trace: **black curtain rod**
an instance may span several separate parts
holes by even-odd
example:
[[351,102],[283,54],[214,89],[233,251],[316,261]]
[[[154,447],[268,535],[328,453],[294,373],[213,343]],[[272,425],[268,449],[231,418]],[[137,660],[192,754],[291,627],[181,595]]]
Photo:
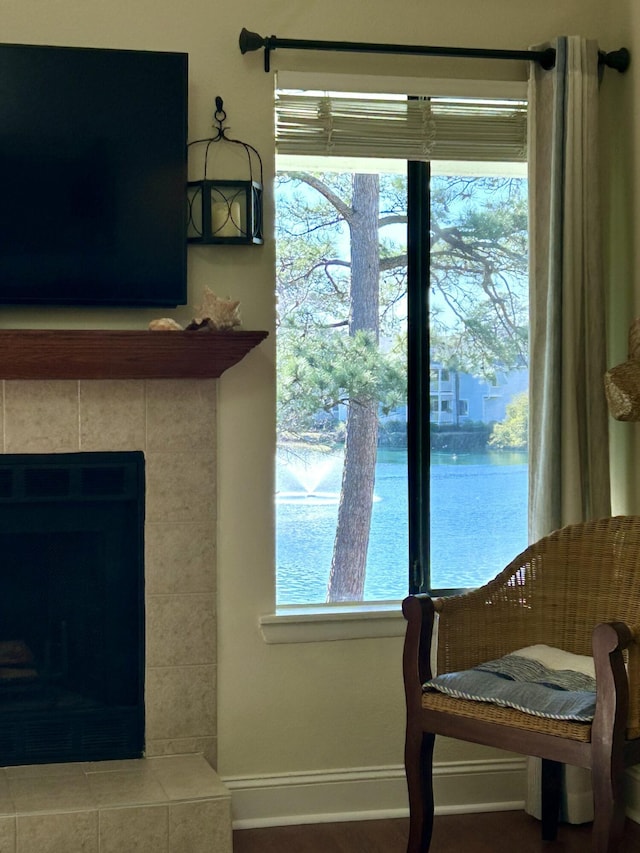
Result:
[[[539,63],[544,69],[548,70],[554,67],[556,52],[554,48],[547,48],[543,50],[511,50],[403,45],[295,39],[282,39],[275,36],[263,37],[243,27],[238,40],[242,54],[264,48],[264,72],[270,72],[270,51],[277,49],[320,50],[365,53],[385,53],[438,56],[460,58],[466,57],[534,61]],[[601,64],[621,72],[627,71],[630,61],[630,52],[625,48],[610,52],[599,51],[599,60]]]

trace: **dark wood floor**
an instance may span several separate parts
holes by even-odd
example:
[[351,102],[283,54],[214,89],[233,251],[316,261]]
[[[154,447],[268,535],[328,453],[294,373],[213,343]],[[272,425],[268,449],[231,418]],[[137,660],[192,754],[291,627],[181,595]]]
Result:
[[[584,853],[590,849],[590,827],[561,825],[556,843],[541,842],[539,823],[524,813],[515,811],[436,817],[430,853],[538,853]],[[321,824],[235,831],[234,836],[234,853],[406,853],[407,821],[402,819],[351,823]],[[640,849],[640,825],[627,821],[624,841],[618,853],[638,853]]]

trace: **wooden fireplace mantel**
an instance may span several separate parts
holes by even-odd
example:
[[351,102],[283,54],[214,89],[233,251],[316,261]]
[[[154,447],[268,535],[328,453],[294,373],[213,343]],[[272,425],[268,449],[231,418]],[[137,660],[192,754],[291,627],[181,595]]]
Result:
[[0,330],[0,379],[21,380],[51,379],[138,379],[171,378],[218,378],[223,372],[237,363],[269,334],[265,331],[147,331],[91,330],[13,330]]

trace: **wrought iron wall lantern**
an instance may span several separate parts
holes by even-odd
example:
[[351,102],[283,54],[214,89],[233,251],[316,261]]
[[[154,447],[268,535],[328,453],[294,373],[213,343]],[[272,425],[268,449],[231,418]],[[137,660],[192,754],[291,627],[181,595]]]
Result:
[[[205,145],[204,160],[204,174],[201,180],[189,181],[187,186],[188,204],[188,217],[187,238],[189,243],[199,244],[258,245],[263,244],[263,170],[261,158],[257,150],[246,142],[228,137],[224,123],[227,117],[221,97],[217,96],[215,100],[214,120],[218,125],[214,136],[193,141],[188,144],[188,148],[199,145]],[[212,180],[208,178],[208,158],[211,146],[219,142],[225,142],[242,147],[246,155],[248,180]],[[253,172],[257,163],[259,171],[258,177]]]

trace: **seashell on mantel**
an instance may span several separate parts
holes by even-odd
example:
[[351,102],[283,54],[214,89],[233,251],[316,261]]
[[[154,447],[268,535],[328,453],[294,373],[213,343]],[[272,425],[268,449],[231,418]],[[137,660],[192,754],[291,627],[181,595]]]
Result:
[[148,328],[153,331],[178,330],[183,330],[182,326],[174,320],[170,318],[161,318],[150,321]]
[[241,322],[239,310],[240,301],[221,298],[212,292],[209,288],[204,288],[202,302],[197,315],[187,327],[198,329],[207,327],[214,330],[229,330],[240,326]]
[[180,330],[213,331],[229,330],[240,327],[241,323],[239,311],[240,302],[236,300],[226,299],[217,296],[208,288],[204,288],[202,304],[198,310],[198,316],[194,317],[186,327],[181,326],[178,322],[170,318],[160,318],[150,321],[148,328],[153,331]]

